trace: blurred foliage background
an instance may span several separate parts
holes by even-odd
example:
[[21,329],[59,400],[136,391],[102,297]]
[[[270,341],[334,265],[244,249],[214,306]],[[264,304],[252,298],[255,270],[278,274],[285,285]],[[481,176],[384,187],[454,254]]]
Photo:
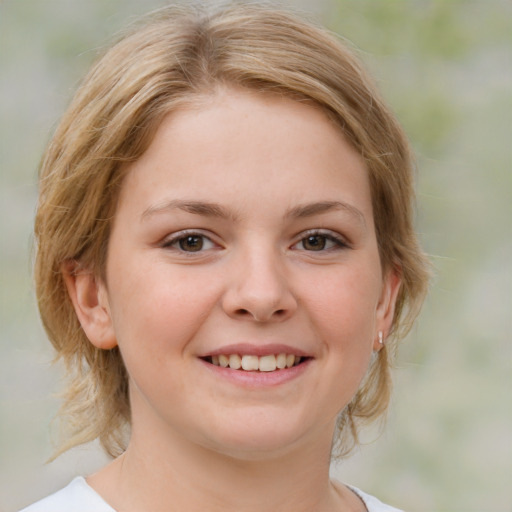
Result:
[[[386,429],[381,435],[375,430],[367,433],[368,443],[351,458],[333,467],[333,474],[411,512],[456,511],[499,512],[512,511],[512,345],[509,338],[512,330],[512,1],[503,0],[287,0],[289,5],[310,11],[331,28],[353,42],[408,132],[416,151],[418,166],[418,227],[426,250],[432,257],[436,274],[428,301],[415,331],[403,345],[395,374],[396,390]],[[76,474],[90,472],[107,460],[95,445],[77,449],[46,465],[55,432],[48,427],[58,407],[59,369],[51,366],[53,354],[39,324],[31,279],[31,228],[36,199],[36,172],[41,153],[77,84],[96,55],[115,33],[135,16],[167,3],[161,0],[0,0],[0,169],[1,173],[0,314],[0,511],[11,512],[66,484]]]

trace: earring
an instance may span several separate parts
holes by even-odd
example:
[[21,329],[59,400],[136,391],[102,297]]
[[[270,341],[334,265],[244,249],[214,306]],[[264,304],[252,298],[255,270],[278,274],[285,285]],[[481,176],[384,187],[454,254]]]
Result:
[[381,345],[385,344],[384,343],[383,337],[383,333],[384,332],[380,331],[378,333],[378,343]]

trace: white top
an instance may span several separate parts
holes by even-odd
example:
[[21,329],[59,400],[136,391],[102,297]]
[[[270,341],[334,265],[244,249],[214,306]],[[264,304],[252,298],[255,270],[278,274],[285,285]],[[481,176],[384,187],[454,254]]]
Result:
[[[19,512],[115,512],[115,510],[102,499],[87,483],[83,477],[76,477],[70,484],[61,490],[23,509]],[[402,512],[397,509],[384,504],[374,497],[367,494],[351,486],[349,487],[362,499],[366,506],[368,512]]]

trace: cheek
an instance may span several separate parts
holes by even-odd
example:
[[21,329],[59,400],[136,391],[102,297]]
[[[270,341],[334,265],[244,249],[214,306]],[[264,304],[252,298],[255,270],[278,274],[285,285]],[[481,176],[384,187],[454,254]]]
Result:
[[317,281],[317,286],[313,287],[309,300],[311,316],[317,327],[321,332],[325,342],[329,344],[329,349],[346,351],[353,346],[361,346],[361,343],[371,346],[377,307],[380,291],[380,277],[374,272],[363,269],[356,271],[347,268],[337,270],[324,278]]
[[146,261],[143,268],[150,268],[143,272],[132,271],[128,273],[126,278],[122,279],[120,275],[112,274],[112,281],[117,286],[111,291],[112,303],[111,311],[115,330],[121,350],[126,350],[130,345],[144,346],[147,351],[157,351],[165,347],[183,348],[192,337],[216,302],[217,293],[215,283],[191,272],[177,271],[168,265],[156,263],[149,265]]

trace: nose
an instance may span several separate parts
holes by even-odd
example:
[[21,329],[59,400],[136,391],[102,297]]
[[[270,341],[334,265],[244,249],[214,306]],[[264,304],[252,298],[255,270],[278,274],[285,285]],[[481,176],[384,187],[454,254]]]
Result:
[[271,249],[255,253],[242,255],[233,265],[230,269],[230,283],[222,299],[222,307],[231,318],[252,320],[260,323],[282,321],[293,315],[297,308],[297,301],[292,291],[290,279],[286,274],[284,265],[276,251]]

